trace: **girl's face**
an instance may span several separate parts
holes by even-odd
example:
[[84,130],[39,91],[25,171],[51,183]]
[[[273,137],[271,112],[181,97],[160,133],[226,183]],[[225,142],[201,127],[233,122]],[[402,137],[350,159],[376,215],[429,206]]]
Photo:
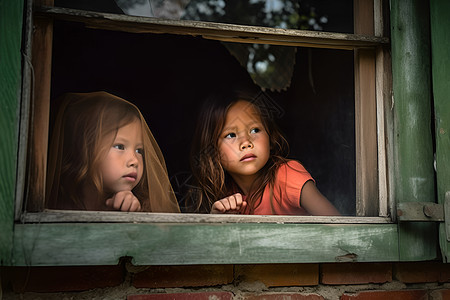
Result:
[[221,163],[224,168],[234,179],[241,178],[243,179],[256,178],[258,172],[267,162],[269,158],[270,152],[269,136],[264,127],[259,114],[255,107],[250,102],[244,101],[238,101],[230,107],[226,115],[224,127],[219,138],[218,144]]
[[143,161],[143,151],[142,130],[140,121],[136,119],[135,121],[120,128],[119,129],[112,145],[109,149],[107,155],[101,162],[100,166],[103,179],[103,185],[106,191],[116,193],[120,191],[130,191],[138,184],[142,177],[144,168]]

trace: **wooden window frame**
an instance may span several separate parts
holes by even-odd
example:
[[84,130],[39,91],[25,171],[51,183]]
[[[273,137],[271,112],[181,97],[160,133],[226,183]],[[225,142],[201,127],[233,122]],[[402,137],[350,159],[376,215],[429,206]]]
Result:
[[[356,216],[386,217],[390,214],[387,206],[388,200],[385,131],[384,103],[391,87],[384,76],[388,57],[386,49],[389,45],[389,39],[383,35],[384,31],[383,22],[370,22],[376,18],[382,21],[382,8],[381,1],[359,1],[355,1],[355,34],[348,34],[284,29],[193,21],[179,21],[101,13],[86,12],[78,10],[45,6],[35,6],[33,49],[32,55],[34,70],[34,106],[30,159],[30,204],[39,203],[31,206],[31,211],[41,211],[43,207],[45,188],[50,102],[52,23],[53,18],[81,22],[93,28],[140,33],[165,33],[200,36],[204,38],[231,42],[312,47],[334,49],[355,50],[355,104],[356,178],[358,178],[356,188]],[[21,205],[17,205],[16,219],[20,214]],[[45,0],[43,4],[51,4],[51,0]]]
[[[29,147],[20,146],[19,157],[28,147],[28,167],[23,164],[18,169],[28,169],[27,195],[32,198],[29,203],[40,203],[31,207],[31,211],[43,210],[47,155],[53,18],[81,22],[95,28],[132,32],[167,33],[198,36],[223,41],[355,50],[355,114],[357,179],[357,217],[227,216],[188,214],[123,213],[111,212],[77,212],[61,211],[22,212],[23,184],[17,186],[13,255],[15,265],[102,265],[117,264],[119,257],[132,256],[134,264],[160,264],[272,263],[330,262],[341,261],[398,261],[398,227],[394,224],[391,183],[392,177],[387,164],[393,160],[387,141],[391,138],[392,116],[390,111],[391,79],[388,31],[382,20],[386,18],[386,0],[354,0],[355,34],[302,31],[193,21],[178,21],[89,12],[52,7],[52,0],[35,0],[33,9],[29,4],[28,14],[34,17],[31,53],[34,79],[31,90],[23,92],[24,102],[30,102],[30,117]],[[29,119],[24,113],[22,118]]]

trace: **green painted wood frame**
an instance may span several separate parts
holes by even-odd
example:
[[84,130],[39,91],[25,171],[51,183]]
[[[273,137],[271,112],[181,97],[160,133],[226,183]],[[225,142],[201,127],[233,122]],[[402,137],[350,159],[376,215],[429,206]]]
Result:
[[[450,54],[448,50],[450,47],[450,36],[448,30],[450,27],[450,2],[443,0],[430,1],[431,30],[432,68],[434,106],[436,138],[436,163],[437,185],[438,200],[440,204],[444,203],[445,194],[450,191],[450,100],[449,102],[450,88],[449,82],[450,74]],[[450,262],[450,244],[448,240],[444,223],[441,223],[439,230],[440,243],[444,261]],[[450,216],[446,214],[447,222]]]
[[[15,1],[0,0],[0,57],[8,57],[10,66],[0,63],[1,104],[1,130],[6,133],[6,143],[2,144],[1,192],[0,205],[1,222],[0,251],[2,265],[27,266],[58,265],[104,265],[117,264],[120,257],[133,257],[133,263],[138,265],[213,264],[333,262],[355,261],[359,262],[413,260],[428,260],[436,258],[436,243],[430,244],[430,231],[428,226],[413,224],[415,238],[408,228],[394,224],[275,224],[271,223],[199,224],[142,224],[94,223],[14,224],[14,190],[16,174],[15,164],[18,140],[16,127],[10,124],[18,124],[20,119],[17,113],[20,95],[20,49],[22,14],[22,5]],[[394,50],[392,59],[395,73],[394,82],[402,82],[404,76],[413,76],[410,71],[406,72],[400,64],[404,49],[399,42]],[[415,174],[408,168],[419,161],[406,152],[408,160],[396,161],[399,174],[407,177]],[[397,125],[410,126],[405,119],[418,117],[426,112],[417,109],[414,116],[396,108]],[[400,187],[396,189],[396,201],[406,200],[408,186],[403,182],[396,182]],[[421,94],[408,99],[415,105],[430,105],[430,98]],[[421,126],[414,132],[408,132],[410,141],[427,134],[426,126]],[[401,138],[395,146],[402,155],[410,145],[407,138]],[[400,8],[397,2],[392,4],[394,19],[399,17]],[[430,140],[428,136],[419,143],[428,152]],[[394,85],[397,101],[402,101],[401,90]],[[413,85],[421,85],[417,81],[423,77],[405,79]],[[398,1],[410,6],[416,14],[420,6],[415,6],[408,2]],[[423,195],[428,201],[434,201],[427,188]],[[414,252],[404,250],[411,247],[414,242]],[[421,62],[423,56],[415,57]],[[393,40],[398,38],[393,31]],[[4,43],[4,39],[15,42]],[[413,23],[421,19],[415,17]],[[429,169],[424,167],[429,177]],[[417,67],[417,60],[412,63]],[[419,101],[429,101],[424,104]]]
[[[429,34],[429,2],[425,0],[416,1],[412,0],[391,0],[391,36],[394,114],[394,132],[395,202],[400,203],[414,201],[436,202],[434,189],[435,183],[433,167],[433,145],[431,129],[431,78]],[[400,259],[407,261],[417,259],[417,248],[410,246],[420,244],[437,245],[437,225],[433,223],[409,222],[400,222],[399,227],[399,243]],[[431,257],[436,256],[436,247],[428,247],[426,256]]]
[[0,0],[0,108],[0,129],[2,140],[0,147],[0,256],[1,264],[9,264],[11,260],[11,254],[13,238],[14,208],[15,190],[17,170],[16,164],[17,160],[18,140],[19,109],[21,90],[21,52],[23,9],[23,1],[18,1]]
[[318,224],[263,224],[251,223],[217,224],[98,224],[35,224],[15,225],[14,265],[82,265],[86,264],[101,265],[117,264],[120,257],[133,257],[133,263],[137,265],[223,264],[266,263],[284,263],[374,261],[394,261],[398,259],[397,224],[336,224],[332,225]]

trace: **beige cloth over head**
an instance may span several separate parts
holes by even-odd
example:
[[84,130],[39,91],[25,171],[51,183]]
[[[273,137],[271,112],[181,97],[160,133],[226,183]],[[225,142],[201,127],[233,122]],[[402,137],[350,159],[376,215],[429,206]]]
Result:
[[94,185],[99,191],[99,201],[105,201],[110,195],[103,194],[99,163],[112,145],[114,137],[106,147],[101,141],[109,133],[117,134],[118,129],[134,121],[137,117],[140,121],[142,126],[144,150],[144,172],[141,180],[132,191],[140,201],[143,212],[180,212],[178,204],[169,180],[163,155],[144,118],[137,107],[133,104],[123,99],[106,92],[94,92],[90,93],[67,93],[60,98],[61,104],[54,126],[49,152],[46,194],[46,207],[54,209],[75,209],[84,210],[82,191],[85,184]]

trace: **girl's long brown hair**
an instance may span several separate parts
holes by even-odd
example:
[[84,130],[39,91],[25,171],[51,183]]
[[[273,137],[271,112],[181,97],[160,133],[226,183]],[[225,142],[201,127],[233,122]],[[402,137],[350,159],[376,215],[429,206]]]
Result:
[[190,210],[197,212],[209,212],[214,202],[230,195],[238,189],[237,185],[221,165],[218,145],[219,137],[223,129],[227,113],[230,107],[238,101],[243,100],[254,106],[259,114],[262,122],[269,137],[270,151],[269,160],[261,170],[260,175],[254,183],[247,198],[248,204],[245,213],[252,214],[254,210],[260,203],[264,189],[267,184],[273,185],[278,167],[287,161],[286,157],[289,150],[288,143],[274,122],[274,112],[278,109],[275,102],[264,93],[260,91],[244,90],[235,90],[231,91],[221,91],[209,96],[202,107],[199,117],[191,151],[191,166],[195,182],[194,187],[190,192],[191,205]]
[[85,209],[82,192],[85,185],[91,186],[97,191],[98,201],[103,201],[112,195],[104,194],[102,176],[100,170],[100,164],[112,145],[118,130],[122,127],[136,120],[140,121],[143,134],[144,162],[144,170],[142,178],[132,191],[141,202],[142,211],[165,212],[179,212],[179,208],[168,178],[165,161],[158,145],[138,108],[130,102],[106,92],[94,92],[92,93],[70,93],[63,95],[61,99],[62,103],[55,121],[49,152],[49,160],[47,176],[46,207],[58,209]]

